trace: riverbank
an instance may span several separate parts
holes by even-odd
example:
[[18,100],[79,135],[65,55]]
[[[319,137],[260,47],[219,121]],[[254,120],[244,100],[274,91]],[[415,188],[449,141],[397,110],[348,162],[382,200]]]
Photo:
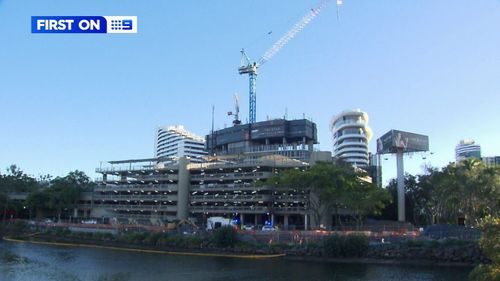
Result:
[[284,257],[286,254],[261,254],[257,255],[224,253],[208,252],[185,251],[163,250],[154,249],[153,247],[145,247],[143,246],[139,248],[126,246],[127,245],[111,245],[107,243],[109,245],[102,245],[103,243],[96,244],[96,241],[81,241],[77,244],[76,241],[71,242],[52,242],[40,240],[33,236],[31,237],[15,238],[1,237],[5,241],[19,243],[29,243],[53,246],[68,247],[76,247],[95,248],[112,250],[147,253],[175,255],[198,256],[233,258],[250,259],[267,259]]
[[484,259],[480,251],[470,244],[464,245],[448,245],[444,247],[429,247],[429,245],[414,244],[390,245],[371,245],[365,256],[351,257],[336,257],[328,256],[316,245],[288,247],[281,245],[270,246],[265,248],[236,246],[223,248],[211,247],[195,247],[188,245],[184,247],[173,247],[157,245],[141,245],[137,243],[126,244],[119,241],[87,239],[68,237],[60,237],[44,233],[34,233],[36,234],[2,238],[6,241],[14,243],[31,243],[51,246],[96,248],[120,251],[138,252],[158,254],[215,257],[245,259],[273,259],[280,258],[288,260],[321,263],[362,264],[397,265],[472,267]]

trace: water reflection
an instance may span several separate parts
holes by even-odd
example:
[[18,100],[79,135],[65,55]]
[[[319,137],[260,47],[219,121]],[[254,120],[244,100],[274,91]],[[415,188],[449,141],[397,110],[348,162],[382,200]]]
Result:
[[275,281],[312,280],[366,280],[370,281],[387,280],[431,281],[438,280],[451,280],[456,281],[467,280],[468,268],[454,268],[378,265],[336,264],[295,261],[278,259],[274,260],[252,260],[164,255],[140,253],[84,248],[53,247],[20,243],[0,242],[0,281],[18,281],[31,280],[44,281],[48,280],[91,281],[107,281],[166,280],[211,280],[215,281],[238,280],[271,280]]

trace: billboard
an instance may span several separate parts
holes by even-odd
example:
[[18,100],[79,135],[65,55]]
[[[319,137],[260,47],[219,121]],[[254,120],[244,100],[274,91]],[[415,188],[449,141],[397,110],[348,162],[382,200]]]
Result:
[[429,140],[428,136],[424,135],[407,132],[396,130],[391,130],[385,134],[377,140],[377,153],[381,154],[390,153],[395,153],[399,151],[406,152],[410,152],[429,151]]

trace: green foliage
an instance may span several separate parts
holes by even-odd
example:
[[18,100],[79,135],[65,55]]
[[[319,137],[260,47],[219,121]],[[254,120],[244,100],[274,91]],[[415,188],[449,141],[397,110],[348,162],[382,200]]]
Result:
[[234,247],[234,246],[238,241],[235,230],[232,226],[224,226],[217,229],[213,232],[213,238],[214,244],[218,247]]
[[424,248],[447,248],[456,246],[461,247],[478,244],[476,243],[478,242],[474,241],[457,239],[446,239],[441,241],[433,240],[410,240],[406,241],[403,245],[405,245],[409,247]]
[[93,189],[94,184],[89,180],[91,179],[82,172],[77,170],[78,171],[70,172],[66,177],[58,177],[52,179],[48,176],[43,178],[46,180],[51,179],[50,182],[40,182],[41,188],[32,191],[28,194],[27,201],[29,208],[37,213],[45,213],[50,212],[55,213],[60,216],[64,213],[70,214],[75,207],[76,207],[82,191]]
[[12,230],[16,233],[21,233],[27,230],[28,226],[27,226],[26,222],[20,220],[16,220],[12,226],[11,225]]
[[159,239],[162,235],[161,233],[149,233],[149,234],[143,241],[144,244],[152,245],[156,245]]
[[321,221],[323,217],[328,216],[333,212],[337,215],[337,224],[340,224],[340,210],[345,209],[350,210],[359,225],[365,215],[378,213],[391,199],[387,191],[363,180],[366,174],[361,172],[355,171],[350,165],[346,165],[342,163],[333,163],[319,162],[305,170],[295,169],[288,170],[284,172],[277,178],[269,179],[273,183],[278,183],[278,187],[284,189],[294,188],[305,191],[310,194],[308,207],[317,222]]
[[37,188],[37,181],[33,178],[23,173],[17,165],[12,165],[7,169],[7,173],[3,174],[0,173],[0,206],[3,220],[7,219],[7,211],[8,209],[15,212],[19,212],[22,207],[19,203],[9,200],[9,194],[13,193],[28,192],[33,190]]
[[137,232],[131,232],[123,235],[120,240],[130,244],[139,244],[143,243],[145,239],[148,235],[148,233],[142,232],[143,233]]
[[[476,159],[468,159],[457,163],[452,163],[440,170],[431,168],[423,175],[414,176],[406,174],[405,181],[406,218],[415,225],[441,224],[446,223],[457,224],[459,218],[464,218],[467,226],[475,226],[479,219],[488,215],[500,217],[500,167],[487,167],[480,161]],[[395,219],[396,205],[392,204],[383,211],[383,219]],[[396,180],[392,180],[387,187],[395,200],[397,193]]]
[[71,235],[71,231],[69,229],[65,228],[56,228],[55,231],[55,235],[62,237],[66,237]]
[[0,190],[0,210],[3,214],[4,211],[6,211],[8,204],[9,203],[7,194],[5,193]]
[[49,193],[43,190],[36,190],[30,193],[29,193],[26,200],[26,204],[28,205],[30,209],[35,211],[35,212],[39,211],[42,212],[48,209],[49,209],[48,203],[50,199],[50,197]]
[[368,250],[369,246],[369,241],[368,237],[361,235],[348,235],[342,236],[338,235],[334,235],[325,239],[323,243],[324,252],[327,256],[334,257],[361,257],[365,255]]
[[13,192],[28,192],[37,188],[38,186],[36,179],[32,177],[25,174],[20,168],[15,165],[11,165],[7,170],[7,174],[0,174],[0,192],[7,194]]
[[488,216],[480,220],[479,226],[483,232],[482,236],[480,240],[480,245],[483,252],[488,258],[492,260],[491,264],[481,264],[474,269],[469,276],[471,280],[479,281],[494,280],[500,280],[500,218],[498,217]]
[[161,234],[158,238],[156,244],[156,245],[163,246],[168,246],[178,248],[199,248],[204,242],[203,238],[194,236],[169,235],[165,234]]

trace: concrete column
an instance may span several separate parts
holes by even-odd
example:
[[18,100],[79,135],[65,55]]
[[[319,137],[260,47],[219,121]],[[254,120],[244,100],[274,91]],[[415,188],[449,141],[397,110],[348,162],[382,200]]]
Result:
[[254,225],[257,226],[258,224],[258,214],[255,214],[254,217]]
[[103,176],[103,183],[107,183],[107,174],[104,173]]
[[288,228],[288,223],[289,225],[288,218],[289,220],[289,215],[285,214],[284,217],[284,229],[287,230]]
[[123,175],[121,175],[120,181],[125,183],[126,181],[127,183],[127,177],[124,173]]
[[244,214],[240,214],[240,223],[242,227],[244,224]]
[[275,225],[274,220],[275,222],[275,215],[273,214],[271,214],[271,225],[274,226]]
[[398,221],[403,222],[405,221],[405,197],[404,176],[404,169],[403,152],[399,150],[396,154],[397,162],[397,182],[398,204]]
[[306,213],[304,216],[304,230],[308,230],[308,216]]
[[186,157],[180,157],[178,163],[179,166],[178,171],[178,190],[177,197],[178,195],[177,208],[177,219],[182,220],[188,218],[189,210],[189,198],[190,176],[189,171],[187,168],[189,161]]

